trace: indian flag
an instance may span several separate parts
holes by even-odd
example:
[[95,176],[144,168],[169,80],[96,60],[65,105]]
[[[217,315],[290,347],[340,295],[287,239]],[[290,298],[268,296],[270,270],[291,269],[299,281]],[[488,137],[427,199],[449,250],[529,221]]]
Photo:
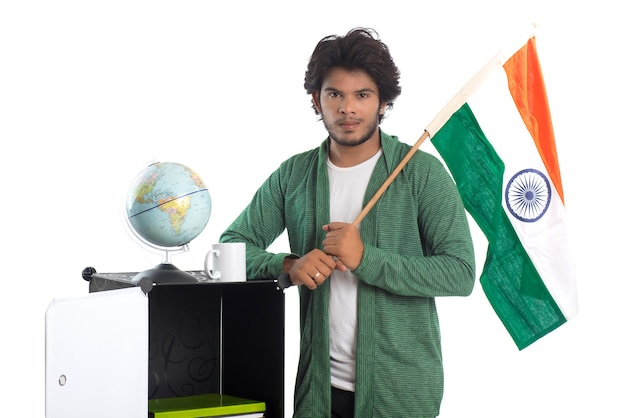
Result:
[[568,248],[565,202],[549,107],[536,47],[535,36],[531,35],[508,51],[503,50],[487,63],[446,106],[426,129],[433,144],[442,157],[455,180],[467,210],[485,235],[489,244],[480,282],[487,298],[519,349],[523,349],[563,324],[578,312],[577,294],[573,261]]

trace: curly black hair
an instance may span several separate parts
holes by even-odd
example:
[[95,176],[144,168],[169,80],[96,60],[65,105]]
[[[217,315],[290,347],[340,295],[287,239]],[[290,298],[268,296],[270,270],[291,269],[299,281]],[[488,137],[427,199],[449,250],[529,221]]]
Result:
[[[350,71],[355,70],[361,70],[368,74],[377,84],[381,103],[386,102],[388,110],[392,108],[394,101],[401,93],[401,88],[399,84],[400,73],[391,56],[388,47],[379,38],[376,30],[365,28],[354,28],[344,36],[333,35],[327,36],[320,40],[312,54],[305,74],[304,87],[307,93],[320,92],[324,79],[333,68],[340,67]],[[316,114],[320,114],[313,103],[313,108]],[[378,117],[380,122],[385,115]]]

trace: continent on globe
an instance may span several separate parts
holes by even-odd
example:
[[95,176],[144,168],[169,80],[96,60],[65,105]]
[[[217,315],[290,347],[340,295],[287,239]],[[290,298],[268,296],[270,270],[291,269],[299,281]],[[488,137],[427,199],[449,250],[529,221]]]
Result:
[[152,246],[171,248],[186,245],[203,231],[209,220],[211,212],[211,198],[208,190],[199,175],[192,169],[182,164],[173,162],[158,162],[151,165],[141,171],[132,184],[128,191],[126,201],[126,214],[132,230],[138,237]]

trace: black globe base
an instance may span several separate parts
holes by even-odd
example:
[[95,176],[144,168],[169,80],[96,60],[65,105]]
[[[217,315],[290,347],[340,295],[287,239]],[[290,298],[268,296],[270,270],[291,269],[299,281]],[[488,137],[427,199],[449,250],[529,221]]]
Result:
[[171,263],[161,263],[151,269],[138,273],[133,280],[138,281],[145,279],[149,279],[152,283],[167,284],[190,283],[198,283],[197,279],[192,275],[179,269]]

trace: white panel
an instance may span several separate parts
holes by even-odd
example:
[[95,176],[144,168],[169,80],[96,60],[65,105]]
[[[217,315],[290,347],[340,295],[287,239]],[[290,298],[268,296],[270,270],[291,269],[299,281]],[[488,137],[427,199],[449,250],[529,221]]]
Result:
[[143,418],[147,417],[148,375],[148,298],[138,287],[91,293],[77,298],[53,299],[46,312],[46,418],[112,418]]

